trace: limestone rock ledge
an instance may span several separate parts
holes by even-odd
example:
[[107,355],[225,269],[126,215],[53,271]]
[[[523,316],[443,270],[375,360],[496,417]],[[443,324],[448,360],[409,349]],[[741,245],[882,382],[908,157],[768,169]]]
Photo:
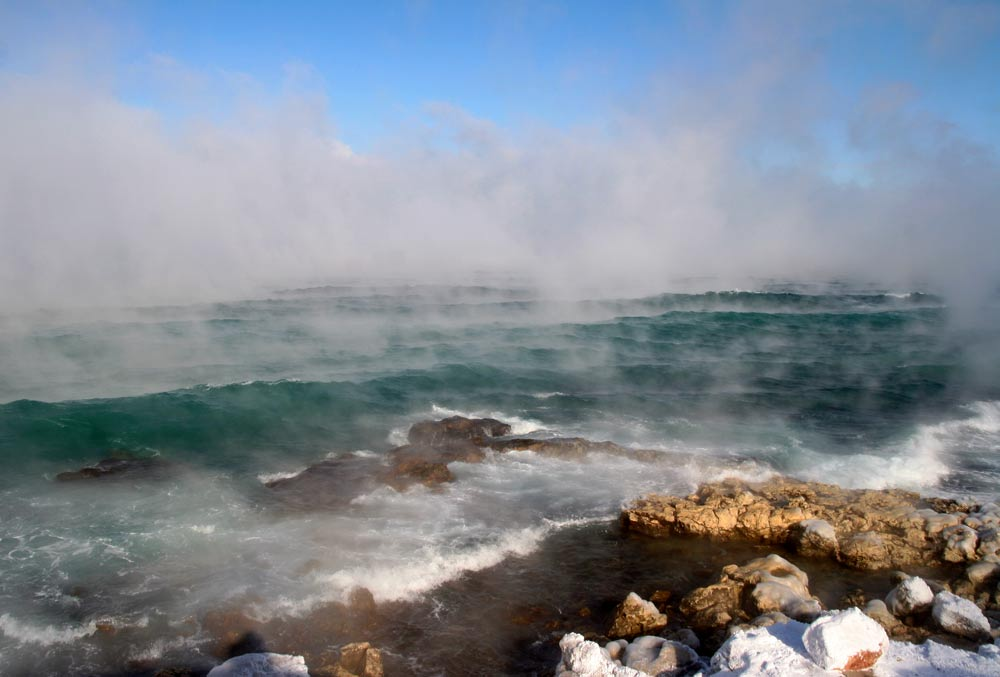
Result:
[[656,495],[641,498],[623,510],[620,521],[627,530],[657,537],[672,535],[691,535],[723,540],[738,539],[785,546],[802,555],[830,557],[851,568],[869,570],[977,562],[1000,563],[1000,506],[993,502],[978,507],[946,499],[926,499],[904,490],[849,490],[833,485],[779,477],[762,483],[750,483],[733,479],[701,485],[695,493],[685,497]]

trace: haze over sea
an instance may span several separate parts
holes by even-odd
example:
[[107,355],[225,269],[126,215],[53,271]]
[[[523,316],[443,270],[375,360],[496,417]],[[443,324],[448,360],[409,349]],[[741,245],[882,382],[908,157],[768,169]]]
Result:
[[[565,299],[512,283],[469,286],[347,284],[280,291],[265,298],[227,303],[127,309],[110,314],[43,313],[28,324],[7,322],[0,339],[5,369],[0,420],[2,565],[0,636],[5,671],[17,673],[43,656],[41,673],[107,671],[139,658],[180,661],[204,648],[204,636],[179,632],[187,619],[246,601],[259,617],[302,614],[365,585],[379,601],[417,599],[449,580],[529,552],[554,531],[590,520],[612,520],[623,501],[653,490],[687,492],[701,481],[729,474],[757,479],[778,472],[855,487],[907,487],[938,495],[994,496],[1000,486],[1000,395],[995,330],[970,332],[950,327],[946,303],[927,293],[765,283],[763,290],[668,294],[635,298]],[[514,424],[514,432],[586,437],[657,450],[673,462],[655,465],[600,455],[585,464],[512,452],[478,465],[452,464],[459,481],[445,490],[375,488],[334,513],[277,511],[261,482],[297,473],[310,463],[351,452],[379,455],[402,442],[411,423],[458,413],[494,417]],[[59,483],[51,480],[58,472],[86,465],[113,453],[158,458],[177,464],[161,477],[144,481]],[[110,651],[95,635],[96,623],[155,629],[122,638]]]
[[[460,656],[448,642],[471,642],[467,621],[516,599],[571,599],[582,575],[627,586],[624,567],[607,550],[637,546],[602,536],[626,501],[650,492],[687,492],[706,479],[784,474],[854,487],[903,487],[931,495],[991,499],[1000,495],[1000,92],[1000,5],[994,2],[719,2],[705,3],[308,3],[0,3],[0,653],[0,674],[152,674],[158,667],[213,664],[206,614],[235,609],[259,619],[302,619],[364,586],[403,623],[380,636],[389,657],[416,674],[468,674],[472,659],[487,672],[516,674],[521,648],[499,622],[476,636],[478,655]],[[656,452],[661,464],[595,454],[577,463],[521,451],[490,454],[483,464],[452,462],[453,484],[397,490],[358,477],[349,501],[315,510],[281,502],[266,484],[326,459],[360,459],[376,468],[416,421],[457,415],[500,418],[518,435],[587,437]],[[138,462],[145,475],[61,483],[56,476],[113,457]],[[491,599],[470,575],[478,571],[509,586]]]

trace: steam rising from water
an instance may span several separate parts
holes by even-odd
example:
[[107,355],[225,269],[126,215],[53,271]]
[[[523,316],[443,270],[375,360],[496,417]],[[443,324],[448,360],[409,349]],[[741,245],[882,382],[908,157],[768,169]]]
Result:
[[[0,74],[0,309],[178,302],[253,294],[273,286],[349,276],[455,281],[480,271],[521,274],[557,288],[658,292],[678,277],[711,275],[723,289],[750,276],[808,279],[859,278],[892,287],[933,287],[957,299],[978,299],[996,287],[1000,172],[995,149],[968,139],[956,125],[929,116],[918,100],[898,95],[899,83],[886,83],[847,103],[832,96],[812,47],[840,25],[822,10],[785,12],[780,42],[761,39],[777,27],[747,9],[737,11],[722,28],[719,70],[694,81],[663,73],[598,127],[511,131],[440,102],[427,107],[420,132],[401,130],[374,150],[354,153],[337,138],[320,85],[291,88],[282,97],[253,99],[222,120],[199,115],[198,99],[186,101],[193,116],[177,120],[120,99],[114,93],[115,73],[95,62],[76,69],[46,67]],[[833,123],[848,131],[842,148],[829,148],[821,131]],[[155,81],[163,60],[137,67]],[[62,36],[61,53],[73,50],[72,36]]]

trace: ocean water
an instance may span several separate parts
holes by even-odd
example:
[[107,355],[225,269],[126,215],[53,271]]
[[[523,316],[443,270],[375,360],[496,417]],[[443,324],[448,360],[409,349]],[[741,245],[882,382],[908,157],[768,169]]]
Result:
[[[568,300],[525,286],[344,285],[277,291],[255,300],[190,306],[45,312],[0,317],[0,669],[1,674],[125,674],[142,666],[182,664],[207,653],[207,639],[198,622],[208,611],[237,607],[259,619],[300,617],[365,585],[378,601],[427,606],[435,591],[469,573],[529,556],[559,533],[613,520],[623,502],[651,491],[686,492],[705,480],[732,474],[759,479],[777,472],[856,487],[906,487],[930,494],[994,498],[1000,494],[1000,337],[996,303],[960,312],[935,294],[829,285],[806,287],[771,283],[756,290]],[[661,452],[658,464],[598,456],[579,462],[537,457],[526,451],[493,456],[481,464],[452,464],[456,481],[441,491],[376,489],[335,510],[288,510],[276,505],[263,482],[297,473],[312,462],[347,453],[378,456],[404,440],[412,422],[456,414],[491,416],[510,422],[518,434],[581,436]],[[162,460],[150,475],[114,481],[55,482],[54,476],[115,454]],[[429,675],[441,671],[431,663],[420,663]]]

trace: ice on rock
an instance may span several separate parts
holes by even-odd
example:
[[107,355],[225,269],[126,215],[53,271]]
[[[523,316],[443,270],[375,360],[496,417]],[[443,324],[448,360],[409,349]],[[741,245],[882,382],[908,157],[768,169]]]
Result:
[[870,669],[886,651],[889,641],[885,631],[879,624],[855,607],[822,617],[811,624],[805,631],[802,638],[803,644],[812,660],[821,667],[828,670],[855,670]]
[[556,670],[556,674],[560,677],[646,677],[644,673],[616,664],[600,646],[594,642],[585,640],[579,633],[567,633],[560,642],[560,648],[562,652],[562,659]]
[[698,655],[687,645],[660,637],[644,636],[635,639],[625,649],[622,661],[625,666],[650,675],[660,675],[669,674],[691,665],[699,660]]
[[235,657],[214,668],[208,673],[208,677],[310,677],[304,659],[300,656],[270,653],[252,653]]
[[895,616],[900,618],[927,610],[933,604],[934,594],[925,581],[919,577],[910,577],[901,582],[891,591],[885,600],[888,610]]
[[711,675],[730,676],[741,675],[747,677],[785,677],[791,675],[802,677],[825,677],[830,674],[818,666],[808,657],[802,642],[802,634],[807,626],[797,620],[762,628],[738,631],[724,643],[711,659]]
[[935,596],[932,611],[933,620],[946,632],[973,640],[980,640],[990,636],[990,626],[988,620],[976,604],[968,600],[946,591],[942,591]]

